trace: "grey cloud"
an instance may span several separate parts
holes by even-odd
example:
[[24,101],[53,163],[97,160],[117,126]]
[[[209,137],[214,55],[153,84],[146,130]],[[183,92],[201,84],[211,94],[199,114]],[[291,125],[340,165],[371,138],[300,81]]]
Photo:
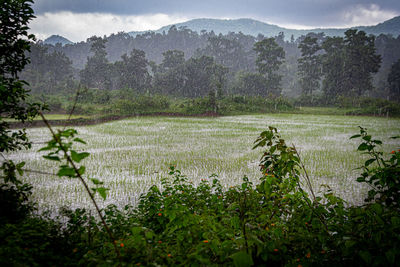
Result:
[[390,10],[400,15],[400,1],[396,0],[367,1],[357,0],[289,0],[285,1],[267,0],[249,0],[245,1],[219,0],[174,0],[170,1],[154,0],[84,0],[38,0],[34,5],[34,9],[37,14],[48,12],[70,11],[76,13],[90,13],[94,12],[103,13],[109,13],[123,15],[134,15],[159,13],[172,14],[178,14],[195,17],[255,17],[266,21],[270,18],[276,21],[297,24],[316,26],[324,26],[335,23],[339,19],[339,14],[358,5],[370,5],[375,3],[383,10]]

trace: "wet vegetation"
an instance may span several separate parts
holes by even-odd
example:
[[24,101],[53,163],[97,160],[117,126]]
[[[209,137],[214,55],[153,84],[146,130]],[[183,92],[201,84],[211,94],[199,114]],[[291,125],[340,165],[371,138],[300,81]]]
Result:
[[[92,37],[86,43],[49,47],[34,42],[34,36],[28,34],[27,23],[34,17],[30,0],[5,0],[0,11],[1,56],[0,65],[0,157],[0,264],[6,266],[176,266],[266,266],[348,265],[395,266],[400,260],[400,160],[398,119],[378,118],[379,124],[368,117],[370,129],[359,127],[359,134],[346,136],[352,123],[340,117],[310,115],[305,123],[299,121],[300,115],[287,114],[236,116],[210,119],[170,118],[137,118],[79,129],[88,135],[81,139],[76,129],[53,128],[43,114],[49,108],[85,114],[130,116],[158,112],[176,112],[180,114],[217,114],[301,112],[300,106],[339,105],[353,114],[399,115],[398,50],[377,54],[375,49],[392,49],[387,44],[399,41],[391,36],[367,36],[363,31],[347,30],[344,37],[326,37],[322,34],[312,34],[287,42],[282,34],[274,38],[255,37],[233,34],[215,36],[211,33],[196,34],[186,29],[171,28],[167,34],[143,34],[134,38],[121,34],[104,38]],[[107,44],[118,36],[117,45],[168,39],[169,51],[152,48],[159,61],[149,62],[144,51],[134,48],[121,55],[115,49],[117,59],[110,59]],[[241,181],[234,181],[232,173],[197,177],[185,176],[175,164],[186,160],[186,167],[198,170],[197,164],[204,165],[206,170],[226,171],[233,165],[248,164],[239,171],[255,167],[259,171],[258,179],[243,172]],[[53,202],[47,197],[34,197],[40,186],[53,189],[58,196],[87,197],[82,207],[43,209],[43,202]],[[366,195],[358,202],[322,181],[320,177],[359,183]],[[47,141],[33,144],[30,138],[35,132],[43,137],[42,129],[10,129],[10,123],[31,121],[39,115],[49,132]],[[260,161],[254,160],[238,140],[253,131],[261,132],[250,147],[262,149]],[[360,156],[341,157],[337,157],[338,142],[349,136]],[[315,144],[303,148],[311,153],[305,158],[298,147],[287,143],[286,131],[292,131],[291,138],[311,139]],[[140,178],[131,190],[112,192],[117,184],[130,185],[126,181],[127,174],[142,175],[144,187],[138,188]],[[356,177],[336,174],[354,163],[356,157],[358,167]],[[259,119],[282,124],[282,131],[270,126],[259,131]],[[315,167],[322,162],[321,156],[331,158],[334,170]],[[160,163],[168,174],[154,179],[145,176],[159,171]],[[93,169],[102,165],[99,174],[109,171],[110,180],[94,175]],[[42,184],[28,181],[35,175],[55,178],[41,180]],[[72,51],[88,61],[78,62],[64,51]],[[185,144],[179,131],[193,134]],[[113,164],[124,173],[124,179],[118,179]],[[71,191],[60,188],[60,181],[73,186]],[[178,48],[183,35],[188,52]],[[200,37],[204,41],[202,47],[192,47]],[[371,132],[384,136],[386,144],[374,136]],[[189,156],[205,148],[200,158]],[[40,144],[39,152],[26,151]],[[206,138],[213,138],[215,142],[203,145]],[[233,161],[221,169],[225,158]],[[129,141],[133,136],[142,146]],[[92,159],[100,160],[99,164],[89,164]],[[84,151],[88,142],[92,151]],[[128,201],[127,205],[116,205],[121,201]],[[177,144],[166,142],[174,138]],[[105,149],[104,143],[114,146]],[[198,124],[190,129],[189,123]],[[325,118],[330,126],[321,122]],[[112,140],[119,135],[118,143]],[[143,148],[143,153],[133,154]],[[142,159],[141,165],[134,164]]]

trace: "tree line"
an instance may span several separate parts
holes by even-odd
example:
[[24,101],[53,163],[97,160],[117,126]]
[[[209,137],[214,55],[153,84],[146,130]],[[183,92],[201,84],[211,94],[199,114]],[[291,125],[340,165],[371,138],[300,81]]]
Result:
[[327,37],[322,33],[311,33],[294,40],[286,41],[283,32],[274,38],[266,38],[261,35],[255,37],[238,33],[230,33],[226,35],[203,32],[199,34],[188,29],[172,27],[166,34],[147,33],[133,37],[124,33],[115,34],[108,37],[91,37],[85,42],[63,46],[59,45],[53,46],[34,42],[30,53],[31,63],[22,73],[22,77],[30,83],[33,93],[69,93],[77,82],[89,88],[97,88],[101,90],[130,89],[133,93],[156,94],[189,97],[200,97],[208,95],[212,92],[221,95],[277,96],[282,95],[300,97],[302,102],[311,104],[315,102],[334,103],[341,97],[379,97],[399,101],[398,67],[400,56],[400,37],[396,38],[389,35],[371,36],[362,31],[348,30],[343,37]]

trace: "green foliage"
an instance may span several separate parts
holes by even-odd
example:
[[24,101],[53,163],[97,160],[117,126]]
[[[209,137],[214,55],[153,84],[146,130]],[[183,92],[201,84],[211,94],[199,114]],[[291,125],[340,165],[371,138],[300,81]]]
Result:
[[323,57],[323,73],[325,77],[323,81],[323,89],[328,101],[334,101],[338,96],[359,97],[372,90],[372,74],[378,72],[381,61],[380,55],[377,56],[374,41],[374,36],[367,36],[364,31],[350,30],[345,31],[345,38],[337,37],[328,37],[321,46],[326,52]]
[[79,260],[73,252],[72,242],[67,237],[62,235],[61,224],[53,220],[43,218],[29,217],[17,223],[1,225],[0,230],[0,264],[3,266],[68,266],[75,265]]
[[[391,266],[400,261],[399,173],[400,151],[393,150],[388,157],[377,149],[382,142],[371,137],[364,128],[360,128],[360,134],[351,138],[362,138],[358,149],[368,157],[361,169],[361,176],[356,180],[371,186],[366,203],[360,206],[349,206],[329,189],[319,195],[315,194],[305,167],[294,146],[288,146],[280,136],[277,129],[272,127],[261,133],[253,148],[265,148],[260,161],[261,177],[259,183],[254,186],[245,175],[241,185],[224,190],[215,174],[195,185],[174,166],[170,167],[170,178],[163,179],[161,185],[151,187],[147,193],[142,195],[137,207],[125,207],[122,211],[113,206],[100,210],[93,196],[97,193],[105,200],[107,190],[97,178],[84,179],[85,165],[77,166],[90,154],[72,148],[77,143],[86,144],[77,136],[77,131],[73,129],[53,131],[42,115],[52,134],[52,139],[40,150],[49,152],[42,157],[48,160],[59,162],[58,177],[79,178],[92,200],[102,221],[98,222],[85,210],[64,210],[63,215],[68,219],[63,228],[56,220],[33,216],[34,205],[28,200],[32,188],[19,182],[15,173],[22,174],[24,163],[15,163],[6,160],[1,166],[3,183],[0,188],[1,207],[0,228],[0,264],[7,265],[178,265],[208,266],[215,265],[239,266],[292,265],[368,265]],[[23,52],[29,48],[27,41],[19,38],[27,35],[27,22],[33,17],[29,1],[7,1],[1,11],[2,21],[17,23],[2,29],[2,46],[7,52],[2,60],[1,87],[3,100],[0,113],[7,113],[12,118],[23,121],[37,112],[37,105],[25,105],[26,92],[17,76],[27,61]],[[283,52],[273,40],[266,39],[256,44],[255,49],[259,53],[258,66],[273,88],[278,88],[280,78],[273,72],[277,70]],[[203,57],[189,61],[185,74],[194,76],[192,81],[203,81],[202,90],[196,83],[190,87],[196,97],[213,86],[221,88],[222,77],[204,80],[208,73],[215,73],[213,58]],[[6,124],[2,124],[1,152],[30,146],[23,131],[10,134]],[[215,109],[223,106],[224,100],[239,104],[250,104],[243,95],[226,98],[217,98],[214,90],[209,90],[209,95],[196,106]],[[94,38],[92,46],[93,60],[108,67],[104,42],[101,38]],[[348,31],[344,42],[349,46],[347,52],[352,56],[351,37],[363,39],[366,35]],[[286,105],[285,101],[279,97],[262,100],[269,103]],[[358,81],[353,91],[360,95],[359,84],[369,85],[367,80]],[[275,55],[275,65],[270,65],[269,51]],[[373,47],[369,46],[365,53],[373,51]],[[109,85],[107,80],[98,87]],[[177,28],[170,27],[171,35]],[[137,56],[144,58],[138,51]]]
[[226,67],[232,72],[236,72],[242,69],[247,65],[252,65],[246,62],[250,60],[246,58],[246,53],[243,47],[240,42],[234,39],[232,40],[221,35],[208,38],[206,47],[197,51],[197,54],[209,56],[214,58],[217,63]]
[[285,52],[282,47],[277,44],[274,38],[267,38],[254,44],[254,49],[257,53],[256,65],[260,74],[264,75],[267,81],[267,87],[269,91],[275,94],[280,95],[281,88],[280,87],[281,76],[276,73],[283,62],[285,58]]
[[[381,203],[389,207],[392,207],[396,209],[400,209],[400,182],[397,180],[400,175],[400,168],[399,163],[400,155],[400,151],[393,150],[389,159],[383,158],[383,152],[377,151],[377,148],[383,143],[379,140],[376,140],[371,137],[364,128],[360,127],[360,134],[352,136],[351,138],[361,138],[363,142],[359,145],[358,150],[361,151],[369,157],[365,163],[361,168],[363,172],[357,181],[367,183],[372,188],[368,193],[368,197],[365,201],[374,202],[376,207]],[[399,136],[392,138],[400,138]],[[378,206],[381,210],[382,207]]]
[[344,81],[344,75],[343,71],[344,65],[344,57],[343,52],[344,46],[344,42],[342,37],[329,37],[323,42],[322,47],[326,53],[323,57],[323,64],[322,71],[324,76],[323,83],[323,91],[326,97],[330,101],[334,101],[337,96],[345,94],[346,92],[343,85]]
[[91,43],[91,47],[90,51],[94,54],[90,57],[88,57],[87,62],[84,69],[80,71],[80,76],[82,84],[88,87],[92,87],[102,89],[111,89],[111,80],[110,76],[111,70],[111,66],[106,57],[107,53],[105,49],[105,44],[107,40],[100,37],[95,37],[95,36],[89,39]]
[[263,113],[286,112],[295,110],[292,104],[287,98],[281,97],[277,97],[270,95],[264,98],[255,96],[250,96],[234,95],[225,97],[216,103],[219,107],[220,114],[232,114],[255,113]]
[[399,102],[400,100],[400,60],[399,58],[392,66],[390,72],[388,76],[388,80],[390,95],[390,99]]
[[1,23],[0,28],[0,102],[0,152],[5,152],[30,147],[30,144],[23,129],[14,133],[8,130],[9,125],[2,118],[11,118],[23,122],[36,116],[39,105],[28,103],[26,100],[28,91],[23,87],[26,83],[19,79],[19,74],[25,65],[29,63],[29,59],[25,56],[25,52],[30,50],[30,45],[29,40],[33,40],[34,36],[28,33],[28,22],[34,17],[32,9],[30,5],[33,1],[19,1],[9,0],[3,2],[0,14]]
[[[357,181],[373,185],[368,202],[360,206],[349,206],[329,189],[317,195],[312,190],[307,173],[295,148],[286,144],[279,134],[276,128],[270,127],[255,141],[255,148],[265,148],[260,161],[262,177],[255,187],[245,176],[241,185],[223,189],[216,175],[201,180],[196,186],[174,166],[170,166],[170,177],[162,180],[161,184],[150,188],[141,198],[137,207],[126,206],[123,210],[111,205],[101,211],[116,241],[110,241],[101,226],[88,211],[80,209],[73,211],[65,209],[62,213],[67,222],[62,230],[54,223],[44,221],[33,223],[31,219],[24,221],[21,233],[31,229],[37,238],[30,238],[29,249],[25,250],[25,246],[13,225],[4,226],[0,233],[9,237],[6,242],[0,243],[0,253],[11,250],[22,255],[27,262],[40,263],[44,254],[49,260],[69,258],[64,264],[101,265],[121,264],[134,265],[190,265],[201,266],[222,265],[226,266],[337,265],[378,265],[393,266],[400,258],[398,248],[400,244],[399,191],[399,151],[392,151],[388,159],[376,149],[382,142],[373,138],[361,127],[359,135],[352,136],[363,140],[357,149],[368,156]],[[73,157],[77,163],[88,155],[76,152]],[[59,136],[75,138],[76,131],[70,130]],[[61,244],[68,249],[60,251],[47,248]],[[121,262],[113,251],[114,244],[120,248]],[[51,225],[47,230],[35,225]],[[12,259],[19,262],[15,254],[10,254]],[[92,178],[94,185],[101,182]],[[47,144],[54,150],[53,144]],[[31,223],[31,228],[26,224]]]
[[235,77],[235,80],[233,88],[233,93],[237,94],[249,96],[267,96],[273,93],[273,91],[269,91],[269,89],[267,86],[267,80],[262,74],[256,73],[238,72]]
[[[28,22],[34,18],[33,11],[31,7],[32,1],[18,0],[7,0],[2,2],[2,6],[0,10],[0,108],[0,154],[2,158],[0,178],[0,224],[2,228],[9,223],[16,223],[24,219],[34,209],[34,205],[27,200],[31,192],[31,187],[27,184],[23,184],[17,177],[17,175],[23,175],[23,170],[24,162],[16,163],[6,158],[2,153],[32,147],[26,135],[25,129],[16,131],[9,130],[9,124],[2,119],[12,119],[22,122],[28,121],[37,115],[40,105],[27,102],[28,92],[24,87],[27,83],[19,78],[19,74],[29,61],[25,54],[30,48],[30,40],[34,40],[34,36],[28,33]],[[3,240],[4,234],[1,239]]]
[[[40,149],[39,151],[51,151],[47,154],[42,157],[48,160],[60,162],[61,164],[57,173],[57,176],[62,177],[75,178],[79,178],[83,183],[87,189],[88,189],[86,184],[82,177],[85,172],[85,166],[77,166],[76,163],[80,163],[84,159],[91,155],[87,152],[78,152],[73,149],[73,144],[76,143],[87,144],[83,140],[75,136],[78,132],[74,129],[69,129],[65,130],[60,130],[56,133],[52,132],[53,138],[48,142],[46,146]],[[98,193],[104,199],[106,199],[106,193],[107,189],[101,186],[103,183],[98,180],[94,178],[88,178],[93,183],[94,187],[87,193],[91,194],[91,192],[94,194]]]
[[354,96],[362,96],[366,91],[370,91],[372,88],[372,79],[371,74],[378,72],[381,62],[381,56],[376,54],[376,50],[374,42],[375,41],[375,37],[371,35],[368,37],[364,31],[350,30],[345,31],[344,46],[344,56],[345,62],[343,71],[344,73],[344,87],[345,93]]
[[64,93],[69,90],[74,86],[73,75],[72,62],[63,52],[57,51],[48,52],[48,48],[36,43],[30,43],[31,48],[29,54],[30,62],[20,74],[22,78],[30,82],[29,87],[28,87],[33,93],[40,94],[45,94]]
[[365,97],[357,98],[342,97],[338,97],[336,105],[341,108],[349,108],[352,110],[347,111],[346,115],[363,115],[386,116],[400,116],[400,109],[399,104],[395,102],[377,98],[369,98]]
[[17,223],[26,218],[31,212],[35,210],[35,207],[33,203],[29,201],[29,198],[32,193],[32,186],[27,184],[19,185],[6,184],[2,183],[0,186],[0,225],[4,225],[8,223]]
[[134,89],[139,92],[143,93],[147,91],[150,87],[150,82],[151,78],[149,74],[147,69],[148,65],[148,61],[146,59],[144,51],[135,49],[133,49],[128,57],[128,54],[123,54],[120,61],[115,62],[114,66],[114,70],[117,82],[116,80],[114,87],[119,88],[130,88]]
[[161,112],[168,109],[170,105],[170,101],[167,97],[158,95],[153,96],[143,95],[135,95],[124,97],[123,93],[119,99],[114,99],[111,109],[111,113],[121,115],[130,115],[147,114],[157,112]]
[[164,72],[179,67],[179,66],[184,64],[185,60],[184,56],[184,52],[179,50],[169,50],[167,51],[162,53],[163,57],[164,57],[162,62],[160,66],[162,68],[162,72]]
[[308,35],[299,45],[302,55],[302,57],[298,59],[298,72],[300,76],[300,82],[302,90],[302,96],[309,97],[313,98],[313,93],[319,89],[320,85],[320,81],[322,74],[322,68],[321,55],[317,54],[321,50],[321,46],[318,42],[318,38],[314,38]]

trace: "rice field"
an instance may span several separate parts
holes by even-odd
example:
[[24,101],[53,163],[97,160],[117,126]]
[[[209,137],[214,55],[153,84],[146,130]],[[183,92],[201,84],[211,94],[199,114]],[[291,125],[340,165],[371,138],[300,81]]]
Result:
[[[295,144],[311,178],[315,191],[321,191],[326,184],[350,203],[361,203],[365,196],[367,188],[354,181],[361,171],[357,169],[366,159],[356,151],[359,140],[349,140],[350,136],[358,133],[358,126],[366,127],[373,136],[385,142],[382,149],[387,154],[400,146],[399,139],[388,138],[400,134],[400,119],[389,118],[294,114],[232,116],[213,118],[150,117],[139,117],[84,127],[76,127],[80,137],[86,141],[88,145],[80,145],[78,149],[92,154],[81,163],[86,166],[86,176],[101,179],[110,190],[106,202],[99,198],[101,206],[113,203],[120,207],[129,204],[136,204],[140,195],[145,192],[150,186],[160,184],[160,179],[166,176],[169,165],[175,165],[195,184],[213,174],[217,174],[225,188],[240,183],[245,175],[256,184],[261,176],[258,165],[263,149],[252,150],[253,143],[260,133],[269,126],[276,126],[288,144]],[[74,208],[91,206],[89,199],[78,180],[34,173],[27,173],[22,179],[34,185],[33,199],[38,202],[40,211],[49,209],[55,212],[62,206]],[[18,161],[26,161],[26,169],[56,173],[58,164],[42,159],[43,152],[36,152],[51,138],[47,128],[28,129],[29,138],[34,142],[33,149],[5,155],[10,159]]]

